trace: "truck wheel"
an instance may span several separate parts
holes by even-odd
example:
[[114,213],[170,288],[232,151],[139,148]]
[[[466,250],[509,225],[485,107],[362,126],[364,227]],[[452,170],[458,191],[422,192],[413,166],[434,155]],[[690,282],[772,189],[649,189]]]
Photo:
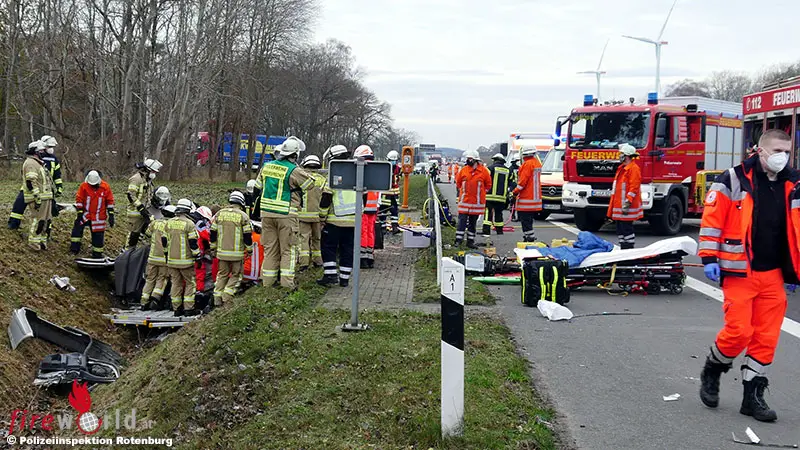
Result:
[[544,221],[549,217],[551,213],[542,211],[540,212],[536,212],[534,215],[534,219],[540,221]]
[[672,236],[677,234],[680,230],[684,216],[684,208],[681,199],[675,195],[671,195],[664,202],[662,212],[658,215],[649,217],[648,221],[656,233],[660,235]]
[[577,209],[574,212],[574,220],[577,227],[582,231],[597,232],[602,227],[605,222],[605,210]]

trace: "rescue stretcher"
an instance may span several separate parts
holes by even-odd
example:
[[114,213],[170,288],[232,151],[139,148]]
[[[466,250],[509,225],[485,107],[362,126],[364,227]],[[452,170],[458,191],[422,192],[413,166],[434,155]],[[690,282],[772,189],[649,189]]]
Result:
[[[585,286],[595,286],[610,290],[615,284],[624,293],[640,292],[653,295],[664,292],[676,295],[682,293],[686,277],[682,260],[684,256],[697,254],[698,244],[694,239],[684,236],[661,240],[646,247],[623,250],[616,248],[610,252],[595,253],[584,259],[580,266],[570,268],[567,278],[568,288],[575,289]],[[537,249],[514,249],[520,264],[526,259],[543,257]]]

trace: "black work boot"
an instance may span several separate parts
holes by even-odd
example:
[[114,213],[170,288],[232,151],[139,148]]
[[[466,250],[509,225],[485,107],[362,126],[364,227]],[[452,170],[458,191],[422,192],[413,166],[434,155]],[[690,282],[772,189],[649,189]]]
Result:
[[332,286],[338,283],[338,275],[334,274],[325,274],[322,278],[316,281],[318,285],[325,286]]
[[397,223],[392,223],[391,225],[393,234],[397,234],[401,233],[401,230],[399,228],[399,224]]
[[621,249],[623,250],[628,249],[632,249],[634,248],[634,244],[632,243],[622,243],[620,244],[619,244]]
[[491,226],[486,224],[484,224],[482,230],[482,235],[485,237],[489,237],[491,232]]
[[184,316],[185,314],[185,310],[183,305],[180,305],[174,312],[174,316],[177,317]]
[[751,416],[759,421],[766,422],[772,422],[778,419],[775,411],[770,409],[764,398],[764,392],[768,386],[768,381],[766,377],[758,376],[749,381],[743,381],[744,391],[742,404],[739,412],[744,415]]
[[349,279],[345,279],[340,277],[338,281],[340,287],[348,287],[349,285]]
[[467,245],[466,243],[467,248],[473,249],[477,249],[478,247],[475,243],[474,241],[468,240],[467,241]]
[[496,234],[499,235],[503,235],[504,233],[503,227],[495,227]]
[[707,357],[705,364],[701,373],[701,382],[700,397],[702,402],[707,406],[711,408],[716,408],[719,403],[719,390],[721,373],[726,373],[731,367],[731,364],[724,364],[713,361]]
[[367,258],[361,258],[360,261],[360,268],[363,269],[367,269],[368,267],[368,262]]

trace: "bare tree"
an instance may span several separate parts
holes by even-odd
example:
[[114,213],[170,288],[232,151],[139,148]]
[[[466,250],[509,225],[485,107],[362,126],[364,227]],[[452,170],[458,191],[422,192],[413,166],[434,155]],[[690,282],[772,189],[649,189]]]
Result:
[[710,94],[708,86],[705,82],[701,82],[689,79],[685,79],[668,86],[665,92],[665,97],[693,96],[710,97]]
[[745,73],[729,71],[721,71],[719,72],[714,72],[706,79],[705,83],[711,98],[735,102],[741,102],[744,95],[748,94],[756,90],[754,80]]

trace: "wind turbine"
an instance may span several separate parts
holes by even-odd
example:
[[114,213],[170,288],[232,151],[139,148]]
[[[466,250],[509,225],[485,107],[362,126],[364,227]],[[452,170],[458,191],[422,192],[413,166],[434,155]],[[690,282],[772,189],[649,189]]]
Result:
[[579,74],[592,74],[596,75],[597,89],[596,97],[600,102],[600,92],[601,76],[607,73],[600,70],[606,49],[610,40],[609,38],[606,43],[603,50],[596,71],[588,71],[576,72]]
[[626,38],[640,41],[651,44],[655,46],[656,60],[656,71],[655,92],[660,95],[660,75],[661,53],[661,47],[669,42],[661,40],[668,22],[678,0],[674,0],[673,4],[662,27],[657,39],[653,40],[646,38],[623,35]]

